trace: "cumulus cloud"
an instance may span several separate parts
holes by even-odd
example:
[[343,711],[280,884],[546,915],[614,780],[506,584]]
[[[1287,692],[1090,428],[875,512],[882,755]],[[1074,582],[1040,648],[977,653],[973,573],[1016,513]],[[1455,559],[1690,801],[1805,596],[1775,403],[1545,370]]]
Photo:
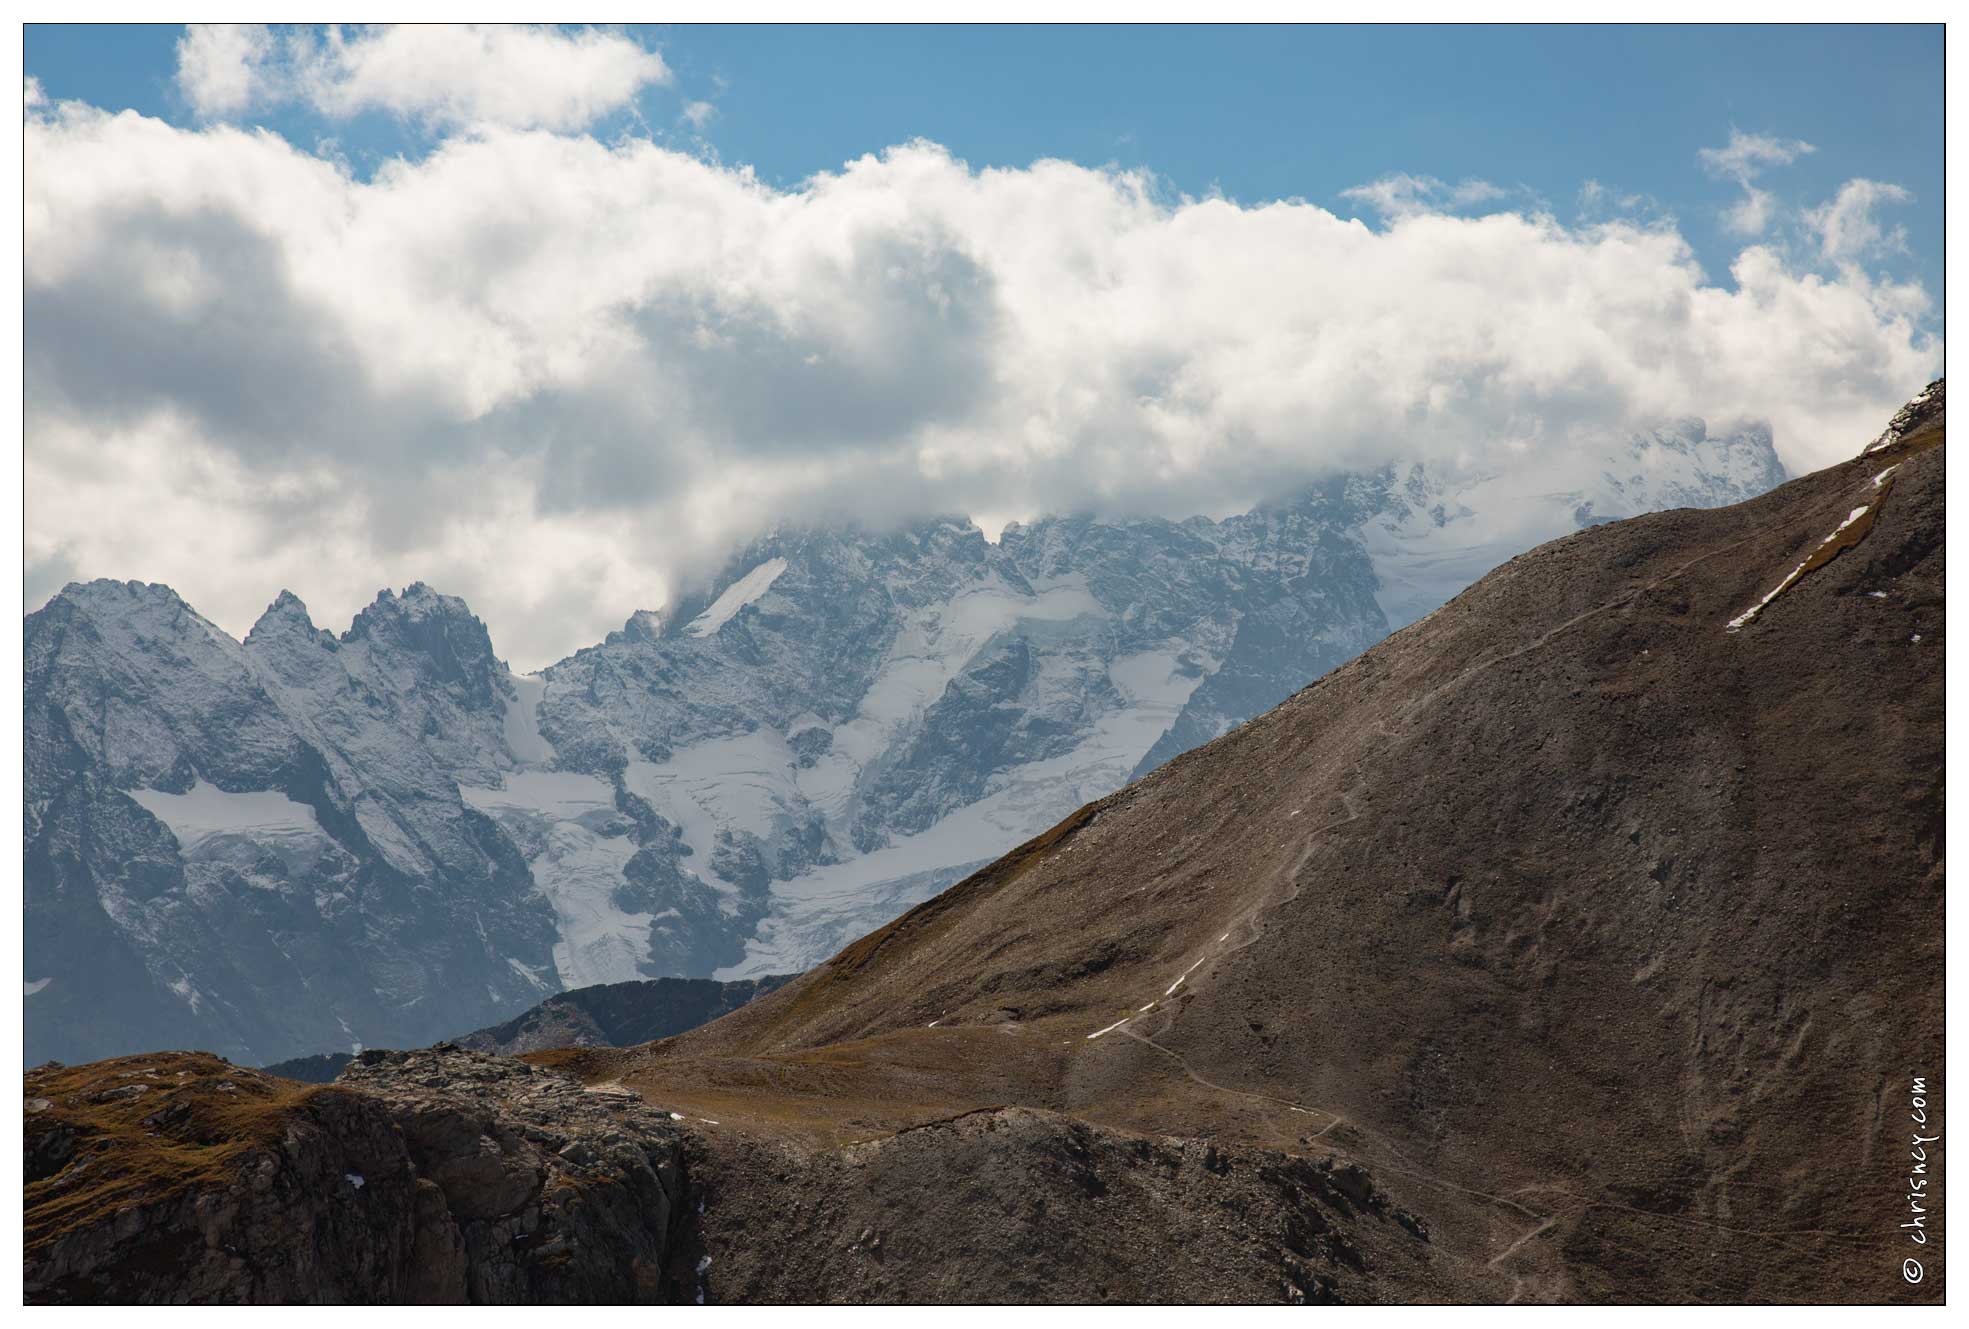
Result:
[[238,114],[256,103],[270,99],[269,63],[275,52],[274,34],[262,24],[188,24],[176,47],[178,89],[197,115],[213,119]]
[[1727,144],[1720,148],[1702,148],[1697,158],[1709,175],[1736,182],[1744,191],[1742,199],[1724,211],[1724,224],[1735,233],[1754,237],[1763,235],[1776,215],[1777,201],[1772,193],[1753,184],[1767,168],[1787,165],[1817,148],[1803,140],[1788,140],[1765,134],[1747,134],[1732,126]]
[[1835,263],[1852,263],[1887,252],[1905,252],[1907,245],[1904,227],[1883,228],[1873,215],[1879,205],[1911,202],[1912,194],[1900,186],[1858,177],[1845,183],[1832,200],[1806,214],[1807,224],[1815,231],[1822,255]]
[[661,56],[620,31],[503,24],[477,25],[384,24],[352,29],[290,29],[279,35],[260,25],[189,25],[178,45],[178,86],[196,113],[210,120],[256,108],[295,100],[330,118],[345,119],[370,110],[392,113],[437,128],[493,126],[577,130],[629,105],[647,87],[669,83],[672,76]]
[[30,600],[76,574],[167,580],[227,627],[242,631],[283,584],[336,627],[381,587],[422,578],[468,598],[518,665],[544,664],[670,596],[773,521],[1083,510],[1174,515],[1233,512],[1334,467],[1376,466],[1395,454],[1453,467],[1561,469],[1610,440],[1669,415],[1767,419],[1794,470],[1848,455],[1938,366],[1940,345],[1920,330],[1924,293],[1844,271],[1804,272],[1771,248],[1745,248],[1727,285],[1709,281],[1672,227],[1402,209],[1378,229],[1307,203],[1170,199],[1147,174],[1044,161],[1023,169],[973,170],[933,143],[902,145],[789,189],[657,144],[483,126],[362,179],[273,135],[216,124],[195,130],[69,103],[30,113],[26,139],[26,477]]

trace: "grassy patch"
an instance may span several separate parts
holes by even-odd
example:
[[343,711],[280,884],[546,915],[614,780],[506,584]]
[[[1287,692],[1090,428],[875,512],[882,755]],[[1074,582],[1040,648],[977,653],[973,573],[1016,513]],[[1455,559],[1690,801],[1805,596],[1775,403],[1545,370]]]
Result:
[[25,1247],[29,1252],[73,1230],[83,1229],[132,1206],[163,1203],[196,1188],[229,1182],[245,1162],[278,1142],[297,1111],[318,1093],[339,1091],[271,1077],[204,1053],[167,1053],[114,1059],[77,1067],[37,1068],[26,1073],[24,1141],[30,1179],[25,1189]]

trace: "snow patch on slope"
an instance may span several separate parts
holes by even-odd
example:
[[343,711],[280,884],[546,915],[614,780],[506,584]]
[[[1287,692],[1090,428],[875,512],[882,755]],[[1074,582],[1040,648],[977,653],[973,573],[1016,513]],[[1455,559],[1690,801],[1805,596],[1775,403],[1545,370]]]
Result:
[[546,680],[536,675],[514,675],[509,678],[515,695],[507,701],[503,724],[505,742],[512,756],[523,764],[549,764],[556,758],[556,749],[542,737],[539,726],[538,709],[546,688]]
[[569,772],[521,771],[506,774],[503,788],[458,787],[461,797],[471,806],[496,817],[515,814],[535,816],[553,821],[571,820],[598,810],[615,811],[614,788],[596,777]]
[[239,835],[261,840],[315,839],[324,837],[313,808],[290,799],[278,790],[234,793],[200,781],[188,793],[176,794],[147,789],[128,791],[130,797],[167,826],[188,854],[207,840],[220,835]]
[[743,608],[763,595],[787,568],[787,561],[782,557],[776,557],[761,564],[729,587],[704,611],[689,623],[685,630],[689,635],[703,637],[712,635]]

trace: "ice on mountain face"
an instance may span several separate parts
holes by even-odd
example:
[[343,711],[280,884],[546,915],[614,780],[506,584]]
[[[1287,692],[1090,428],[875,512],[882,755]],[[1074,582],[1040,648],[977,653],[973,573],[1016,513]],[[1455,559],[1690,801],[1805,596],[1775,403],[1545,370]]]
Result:
[[1060,623],[1083,617],[1103,617],[1106,612],[1078,577],[1030,594],[1020,594],[999,581],[963,590],[946,602],[918,610],[907,617],[854,719],[834,732],[834,749],[863,766],[885,750],[893,737],[937,699],[987,641],[1025,621]]
[[[559,940],[552,953],[559,980],[568,988],[640,978],[647,955],[650,914],[622,909],[615,900],[625,881],[624,870],[637,851],[630,823],[617,812],[614,786],[596,777],[572,772],[528,770],[506,773],[502,788],[459,787],[461,798],[507,827],[521,845],[532,849],[527,861],[534,883],[555,912]],[[537,972],[513,960],[513,968],[537,988],[545,988]]]
[[[300,600],[283,593],[240,643],[206,622],[166,587],[99,581],[71,586],[26,620],[28,750],[72,753],[59,764],[30,764],[26,888],[31,916],[51,894],[94,901],[101,927],[29,935],[30,973],[73,972],[109,945],[125,947],[140,963],[102,974],[28,1024],[27,1046],[39,1056],[81,1061],[152,1046],[203,1046],[241,1061],[261,1062],[347,1044],[334,1019],[343,1011],[370,1041],[411,1046],[523,1009],[541,990],[506,963],[509,956],[550,975],[554,917],[514,851],[458,797],[458,783],[489,785],[514,764],[500,737],[507,690],[483,628],[459,602],[422,589],[382,598],[340,639],[313,626]],[[483,915],[483,941],[447,931]],[[81,845],[80,855],[50,856],[57,843]]]
[[984,858],[934,868],[900,877],[863,880],[858,873],[849,875],[799,902],[784,901],[775,895],[773,911],[760,922],[740,961],[713,971],[712,977],[722,980],[754,978],[769,974],[799,971],[838,951],[843,945],[879,927],[959,881],[995,858],[1001,849]]
[[504,788],[459,787],[460,796],[471,805],[497,817],[503,815],[531,816],[550,821],[571,821],[598,811],[613,813],[616,799],[611,785],[595,777],[574,772],[512,771],[504,777]]
[[186,853],[194,853],[210,838],[220,836],[241,836],[260,841],[302,838],[314,841],[323,837],[314,808],[293,801],[279,791],[231,793],[197,780],[190,791],[181,795],[148,789],[128,791],[130,797],[168,826]]
[[181,976],[170,981],[167,986],[183,1000],[195,1013],[203,1009],[203,1003],[201,995],[187,977]]
[[691,636],[702,637],[713,635],[744,607],[761,598],[789,565],[784,558],[776,557],[761,564],[729,587],[713,603],[686,626],[685,631]]
[[503,732],[508,750],[516,760],[524,764],[548,764],[556,758],[555,749],[540,734],[538,710],[547,682],[537,675],[515,676],[509,679],[515,695],[507,701],[503,719]]
[[557,990],[545,977],[545,969],[525,964],[517,959],[508,957],[507,963],[513,970],[524,978],[538,991],[550,994]]
[[642,965],[648,954],[651,914],[621,910],[614,899],[624,880],[624,870],[638,848],[627,834],[606,837],[576,823],[564,822],[552,827],[546,850],[528,861],[535,880],[554,909],[560,938],[552,953],[561,984],[568,989],[646,977]]
[[1107,669],[1127,704],[1103,716],[1084,740],[1063,755],[1028,763],[1000,776],[986,796],[945,816],[928,829],[842,863],[819,867],[774,884],[772,908],[740,962],[716,971],[716,978],[731,979],[805,968],[1057,822],[1069,810],[1119,789],[1143,754],[1166,731],[1201,678],[1183,672],[1178,651],[1166,647],[1116,658]]
[[711,865],[718,852],[720,833],[746,833],[766,840],[791,823],[806,801],[796,780],[795,756],[783,736],[761,728],[742,736],[709,740],[677,750],[667,762],[631,761],[622,775],[625,789],[648,802],[656,813],[677,827],[692,853],[688,868],[714,887],[729,891],[736,886],[716,874]]

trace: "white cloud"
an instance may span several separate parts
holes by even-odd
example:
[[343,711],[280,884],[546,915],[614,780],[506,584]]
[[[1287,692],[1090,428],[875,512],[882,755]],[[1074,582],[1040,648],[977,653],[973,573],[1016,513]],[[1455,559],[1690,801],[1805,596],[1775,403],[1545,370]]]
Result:
[[31,109],[44,105],[47,99],[42,85],[39,79],[31,75],[25,77],[24,86],[24,104],[26,108]]
[[1725,226],[1735,234],[1753,237],[1760,236],[1768,229],[1777,209],[1776,197],[1769,191],[1745,184],[1744,197],[1724,210],[1723,219]]
[[1393,452],[1475,467],[1559,467],[1583,448],[1671,414],[1769,419],[1788,465],[1803,470],[1852,453],[1940,362],[1917,288],[1797,269],[1773,249],[1746,248],[1727,287],[1708,282],[1673,228],[1619,222],[1569,229],[1548,216],[1404,213],[1380,231],[1305,203],[1166,202],[1148,176],[1053,162],[977,172],[926,142],[863,158],[794,190],[652,143],[483,128],[362,180],[271,135],[216,125],[197,132],[69,103],[30,113],[26,139],[26,486],[30,590],[36,600],[69,575],[163,579],[230,628],[242,631],[283,584],[338,626],[379,587],[423,578],[468,598],[516,662],[533,666],[597,638],[774,520],[977,513],[1234,511],[1333,466],[1377,465]]
[[1503,198],[1508,192],[1486,180],[1468,179],[1451,186],[1432,176],[1392,173],[1366,185],[1356,186],[1342,191],[1341,197],[1366,203],[1384,217],[1395,218],[1424,213],[1458,211]]
[[440,129],[491,125],[575,131],[631,104],[646,87],[670,83],[671,75],[661,56],[619,31],[504,24],[386,24],[351,29],[288,29],[279,39],[260,25],[189,25],[178,47],[180,89],[200,117],[221,119],[257,106],[299,100],[327,117],[343,119],[368,111],[387,111]]
[[1776,215],[1778,205],[1774,195],[1752,183],[1768,168],[1787,165],[1817,148],[1802,140],[1785,140],[1772,135],[1746,134],[1733,127],[1725,147],[1699,149],[1698,160],[1710,175],[1735,182],[1745,191],[1742,198],[1723,212],[1725,227],[1738,234],[1753,237],[1763,235]]
[[1806,213],[1807,222],[1817,235],[1821,252],[1827,259],[1839,263],[1855,262],[1885,252],[1900,252],[1906,250],[1906,232],[1901,226],[1885,231],[1873,216],[1876,206],[1911,202],[1912,194],[1900,186],[1857,177],[1846,182],[1831,201]]
[[218,118],[236,114],[267,98],[267,64],[276,47],[270,30],[262,24],[189,24],[176,45],[178,88],[196,114],[202,118]]
[[1747,134],[1733,127],[1725,147],[1699,149],[1698,160],[1714,175],[1743,182],[1754,178],[1768,167],[1787,165],[1802,156],[1816,151],[1815,146],[1802,140],[1785,140],[1772,135]]
[[687,102],[683,108],[680,116],[695,130],[702,131],[717,114],[717,106],[707,101],[698,100]]

